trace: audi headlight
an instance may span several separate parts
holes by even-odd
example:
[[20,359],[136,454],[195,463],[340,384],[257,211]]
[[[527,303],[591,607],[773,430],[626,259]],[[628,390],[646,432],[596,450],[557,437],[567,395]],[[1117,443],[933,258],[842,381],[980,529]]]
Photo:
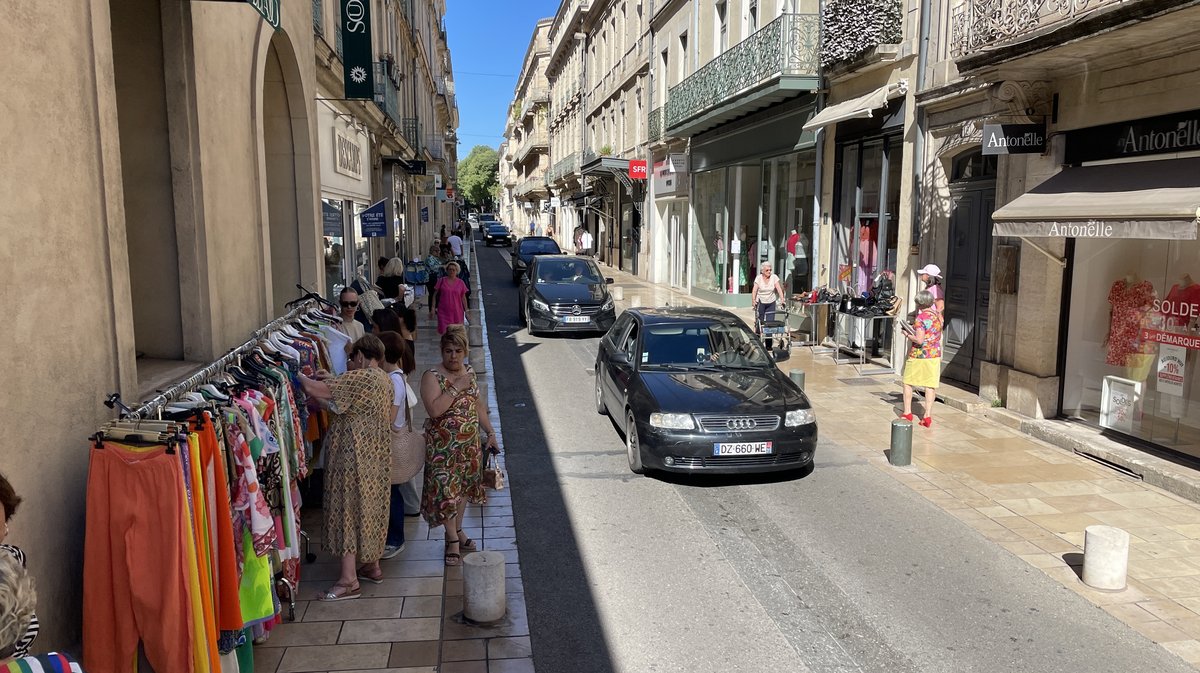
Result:
[[652,413],[650,417],[650,422],[651,426],[664,429],[669,429],[688,430],[694,428],[694,423],[690,414],[668,413]]
[[538,299],[533,299],[531,303],[534,309],[544,312],[548,313],[550,309],[547,303]]
[[601,308],[602,311],[605,311],[613,309],[615,305],[615,302],[611,295],[604,303]]
[[795,427],[808,424],[815,423],[815,413],[810,409],[796,409],[787,411],[785,418],[785,425],[789,427]]

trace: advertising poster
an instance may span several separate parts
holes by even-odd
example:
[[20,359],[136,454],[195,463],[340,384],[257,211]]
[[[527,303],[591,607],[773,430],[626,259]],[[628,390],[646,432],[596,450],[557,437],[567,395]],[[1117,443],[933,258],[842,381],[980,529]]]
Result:
[[1135,381],[1114,376],[1105,376],[1102,392],[1100,426],[1129,434],[1133,433],[1133,422],[1138,402],[1141,396],[1141,382]]
[[1184,397],[1184,386],[1186,370],[1186,349],[1176,345],[1162,344],[1159,348],[1159,355],[1157,369],[1157,389],[1159,393],[1180,397]]

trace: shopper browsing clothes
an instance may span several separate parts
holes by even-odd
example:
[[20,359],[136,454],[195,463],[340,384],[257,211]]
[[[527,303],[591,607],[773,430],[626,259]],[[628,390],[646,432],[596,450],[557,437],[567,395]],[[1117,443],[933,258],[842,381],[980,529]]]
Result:
[[23,644],[27,645],[26,636],[32,624],[36,623],[35,611],[37,598],[33,580],[21,563],[8,554],[0,554],[0,673],[22,673],[26,672],[57,673],[82,673],[82,668],[69,657],[63,654],[53,652],[33,657],[17,651]]
[[491,454],[499,453],[497,441],[488,414],[486,403],[480,396],[474,370],[464,362],[468,351],[467,330],[461,325],[450,325],[440,340],[441,364],[423,375],[420,388],[421,397],[429,418],[426,425],[427,450],[421,511],[430,527],[445,526],[445,546],[444,561],[446,566],[460,566],[463,552],[476,551],[477,545],[462,531],[466,504],[485,504],[487,499],[483,481],[481,438]]
[[916,296],[917,315],[911,325],[905,324],[903,332],[912,344],[903,370],[903,401],[904,411],[902,418],[913,421],[912,405],[913,391],[915,387],[925,388],[924,417],[920,423],[925,427],[932,426],[932,411],[940,378],[943,320],[941,312],[934,307],[935,300],[932,293],[923,289]]
[[[26,558],[24,552],[19,547],[5,543],[10,529],[10,522],[15,514],[22,500],[16,493],[10,482],[0,473],[0,557],[8,556],[15,560],[23,568],[26,564]],[[31,645],[39,633],[39,621],[31,609],[29,616],[28,624],[17,639],[13,641],[11,656],[20,658],[28,654]],[[4,643],[0,643],[0,661],[6,653],[3,647]]]
[[325,444],[327,455],[324,504],[325,526],[323,548],[341,560],[340,576],[333,586],[319,595],[320,601],[337,601],[358,598],[361,592],[359,579],[379,584],[384,577],[378,562],[384,552],[389,514],[391,443],[390,432],[394,395],[393,383],[380,366],[385,357],[385,346],[376,335],[366,335],[353,343],[349,371],[335,378],[316,380],[300,375],[299,379],[306,394],[331,406],[333,417]]

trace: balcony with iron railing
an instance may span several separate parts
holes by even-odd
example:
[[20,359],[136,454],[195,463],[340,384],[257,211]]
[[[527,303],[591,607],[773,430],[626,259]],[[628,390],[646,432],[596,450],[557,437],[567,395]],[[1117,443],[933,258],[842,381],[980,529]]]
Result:
[[518,162],[523,162],[530,153],[537,149],[544,149],[548,148],[548,135],[545,129],[539,128],[527,132],[522,138],[518,146],[515,159]]
[[544,86],[535,86],[528,88],[522,101],[522,106],[520,112],[520,119],[525,119],[529,114],[535,110],[538,104],[547,103],[549,99],[549,89]]
[[324,8],[323,6],[324,0],[312,0],[312,6],[313,28],[316,35],[322,36],[325,34],[324,23]]
[[572,152],[554,163],[548,174],[548,182],[557,182],[562,181],[579,172],[581,154],[578,152]]
[[863,59],[872,50],[884,45],[900,43],[903,37],[902,24],[902,8],[899,0],[824,0],[822,12],[823,37],[821,45],[821,65],[828,68],[843,64],[863,63]]
[[445,140],[443,135],[439,134],[433,134],[428,137],[425,147],[432,159],[439,161],[445,159]]
[[388,74],[387,64],[383,62],[374,62],[374,102],[397,127],[401,127],[401,120],[399,108],[399,93]]
[[401,134],[413,149],[416,153],[421,151],[421,125],[418,119],[409,117],[410,118],[402,118],[400,126]]
[[518,184],[514,192],[519,196],[537,192],[547,192],[547,176],[544,170],[539,169]]
[[651,143],[657,142],[664,137],[663,116],[663,108],[659,107],[650,111],[647,121],[647,141]]
[[[966,0],[951,8],[950,52],[952,57],[959,60],[960,72],[964,70],[963,59],[982,61],[976,67],[1099,35],[1105,33],[1138,13],[1138,5],[1150,4],[1145,0]],[[1147,35],[1147,41],[1155,42],[1166,37],[1161,33]],[[1168,26],[1167,34],[1178,32]]]
[[676,137],[688,137],[772,103],[818,89],[819,16],[815,14],[783,14],[709,62],[678,84],[670,88],[665,108],[665,132]]

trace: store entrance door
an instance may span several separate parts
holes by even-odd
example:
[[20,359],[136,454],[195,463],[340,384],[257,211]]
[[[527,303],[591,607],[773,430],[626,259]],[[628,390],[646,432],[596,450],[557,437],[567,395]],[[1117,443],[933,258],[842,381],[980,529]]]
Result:
[[994,182],[986,185],[975,184],[966,189],[952,185],[948,267],[945,273],[945,324],[943,344],[943,375],[948,379],[978,387],[980,379],[979,364],[985,356],[991,269],[991,252],[990,217],[994,209],[995,199]]
[[671,286],[677,288],[685,288],[687,280],[687,265],[690,254],[687,245],[688,228],[687,223],[687,201],[681,200],[671,200],[666,210],[668,221],[668,244],[670,248],[669,261],[669,281]]

